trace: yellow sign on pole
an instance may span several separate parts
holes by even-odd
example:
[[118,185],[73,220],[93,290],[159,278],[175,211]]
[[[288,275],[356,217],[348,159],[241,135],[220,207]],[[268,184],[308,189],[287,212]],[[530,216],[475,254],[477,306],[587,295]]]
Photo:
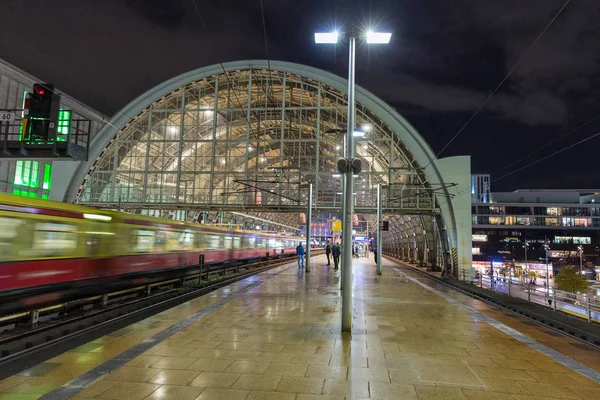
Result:
[[341,232],[341,225],[342,227],[341,221],[332,221],[332,231],[335,232]]

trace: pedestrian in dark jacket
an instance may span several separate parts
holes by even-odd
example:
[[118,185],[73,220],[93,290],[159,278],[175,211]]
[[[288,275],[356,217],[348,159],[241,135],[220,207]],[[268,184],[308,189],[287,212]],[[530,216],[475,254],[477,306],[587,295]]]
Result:
[[327,261],[327,266],[330,266],[330,261],[331,247],[329,242],[327,239],[326,243],[325,250]]
[[332,254],[334,262],[334,269],[336,270],[338,269],[341,252],[341,249],[338,241],[332,248]]

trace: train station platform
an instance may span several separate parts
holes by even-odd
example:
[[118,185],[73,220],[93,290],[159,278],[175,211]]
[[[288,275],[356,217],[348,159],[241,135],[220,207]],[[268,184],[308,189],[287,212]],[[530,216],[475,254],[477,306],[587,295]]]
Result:
[[199,399],[289,400],[372,399],[600,399],[600,352],[592,347],[449,289],[406,266],[384,259],[383,276],[376,276],[373,260],[365,258],[354,260],[354,328],[351,335],[340,333],[339,272],[325,266],[324,256],[313,258],[311,273],[306,273],[293,263],[250,277],[88,343],[0,381],[0,400],[47,399]]

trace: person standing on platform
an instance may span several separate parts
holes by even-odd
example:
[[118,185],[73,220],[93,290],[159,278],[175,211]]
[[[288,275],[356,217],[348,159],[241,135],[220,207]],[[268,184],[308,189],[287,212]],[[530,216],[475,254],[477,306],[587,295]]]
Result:
[[330,266],[330,261],[331,247],[328,239],[326,242],[325,250],[327,261],[327,266]]
[[304,267],[304,260],[305,250],[301,243],[300,242],[296,249],[296,251],[298,258],[298,267]]
[[334,262],[334,270],[336,270],[338,269],[341,252],[341,249],[339,245],[339,242],[335,242],[337,243],[332,247],[332,254]]

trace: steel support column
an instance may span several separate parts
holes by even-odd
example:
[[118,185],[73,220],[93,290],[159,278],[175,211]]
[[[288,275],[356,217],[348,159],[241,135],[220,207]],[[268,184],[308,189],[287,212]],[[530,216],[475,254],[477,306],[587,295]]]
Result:
[[308,206],[306,224],[306,251],[305,270],[308,274],[310,271],[310,267],[311,245],[311,235],[312,213],[313,189],[313,185],[311,182],[309,185],[308,202]]
[[382,256],[381,258],[383,236],[382,233],[382,207],[381,188],[381,184],[377,184],[377,237],[376,260],[376,271],[377,275],[382,275],[382,268],[381,264]]

